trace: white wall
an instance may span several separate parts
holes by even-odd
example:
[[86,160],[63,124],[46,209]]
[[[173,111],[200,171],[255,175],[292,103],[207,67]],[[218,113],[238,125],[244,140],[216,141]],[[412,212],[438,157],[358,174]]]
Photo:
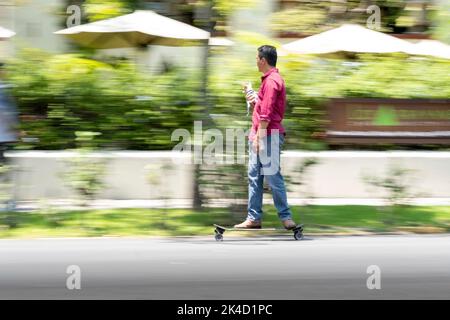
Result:
[[[108,172],[104,180],[107,187],[99,196],[99,198],[124,200],[129,199],[159,199],[166,197],[180,199],[191,199],[192,171],[190,166],[177,166],[157,174],[160,185],[151,185],[147,183],[145,166],[149,165],[158,166],[171,163],[171,152],[110,152],[92,155],[93,158],[105,158],[108,162],[107,166]],[[15,172],[16,190],[16,200],[59,199],[73,198],[74,194],[70,188],[66,187],[60,174],[67,171],[67,160],[75,155],[72,153],[55,151],[25,152],[9,152],[6,156],[11,159],[11,164],[16,166]]]
[[[368,187],[362,180],[362,176],[367,174],[378,177],[388,177],[389,169],[393,166],[412,170],[407,181],[413,193],[418,194],[425,198],[450,198],[450,152],[436,152],[402,151],[380,152],[326,151],[328,152],[285,152],[283,160],[284,167],[283,172],[288,173],[306,157],[315,157],[320,163],[312,168],[310,174],[311,180],[310,185],[314,196],[321,198],[376,198],[383,197],[387,194]],[[301,191],[297,189],[299,193],[290,195],[294,197],[301,197]]]
[[[422,198],[450,198],[450,152],[408,152],[402,151],[380,152],[299,152],[289,151],[282,154],[282,172],[287,177],[306,157],[315,157],[321,162],[311,170],[310,181],[314,198],[342,198],[363,199],[384,197],[383,193],[370,190],[361,180],[361,173],[366,172],[379,176],[385,176],[389,165],[398,164],[403,168],[417,170],[410,176],[414,179],[410,182],[413,193],[423,193]],[[94,156],[109,158],[109,170],[106,178],[107,188],[98,198],[103,199],[116,199],[120,200],[135,199],[160,199],[164,197],[175,199],[192,199],[193,166],[189,164],[178,166],[172,163],[172,152],[147,152],[131,151],[129,152],[105,152]],[[16,179],[17,200],[38,200],[43,198],[56,199],[73,197],[71,190],[67,189],[57,175],[65,169],[64,159],[73,156],[69,153],[56,151],[16,151],[5,154],[18,168]],[[146,182],[144,166],[151,163],[158,165],[171,164],[173,168],[160,174],[160,186],[151,186]],[[288,194],[289,198],[303,198],[308,196],[302,188],[294,187]],[[242,183],[247,184],[247,179],[243,176]]]

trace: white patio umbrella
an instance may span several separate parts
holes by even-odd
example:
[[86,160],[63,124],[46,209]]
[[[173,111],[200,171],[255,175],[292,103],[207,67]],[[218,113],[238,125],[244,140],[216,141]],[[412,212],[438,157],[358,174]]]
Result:
[[438,57],[448,59],[450,59],[450,46],[442,42],[435,40],[420,40],[412,45],[408,51],[409,54],[422,55],[426,55]]
[[234,41],[227,39],[229,38],[219,37],[213,37],[209,39],[209,45],[212,46],[223,46],[227,47],[232,46],[235,44]]
[[210,36],[209,32],[161,15],[149,10],[139,10],[130,14],[77,26],[55,32],[55,34],[59,34],[64,35],[85,46],[98,49],[107,49],[146,46],[151,44],[166,45],[182,45],[193,41],[204,40],[208,40]]
[[7,29],[0,26],[0,40],[7,39],[13,37],[15,34],[16,33],[12,31]]
[[286,51],[301,54],[323,54],[337,52],[341,51],[352,52],[379,53],[404,52],[410,49],[411,44],[404,40],[354,24],[346,24],[337,28],[330,30],[289,43],[282,46]]

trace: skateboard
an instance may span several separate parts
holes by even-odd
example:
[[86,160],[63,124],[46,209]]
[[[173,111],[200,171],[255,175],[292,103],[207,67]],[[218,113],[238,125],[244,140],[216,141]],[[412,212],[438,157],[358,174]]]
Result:
[[299,224],[294,228],[290,230],[288,230],[284,228],[258,228],[260,229],[254,228],[243,228],[225,227],[217,224],[213,224],[215,228],[214,233],[215,231],[215,240],[218,241],[223,241],[223,234],[227,231],[248,231],[252,232],[265,231],[289,231],[293,232],[293,233],[295,240],[302,240],[304,236],[303,233],[303,224]]

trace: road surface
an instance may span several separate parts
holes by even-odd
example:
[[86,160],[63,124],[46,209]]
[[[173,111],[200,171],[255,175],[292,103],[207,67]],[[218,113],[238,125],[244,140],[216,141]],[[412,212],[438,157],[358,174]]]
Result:
[[48,239],[26,240],[0,240],[0,299],[450,299],[450,235],[355,236],[343,237],[322,237],[308,236],[302,241],[295,241],[291,235],[259,238],[240,238],[226,236],[224,242],[217,242],[212,238],[169,238],[165,239],[143,238]]

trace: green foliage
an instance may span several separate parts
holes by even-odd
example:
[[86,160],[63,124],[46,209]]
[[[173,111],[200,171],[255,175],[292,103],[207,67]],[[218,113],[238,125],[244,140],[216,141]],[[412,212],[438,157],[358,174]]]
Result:
[[442,0],[435,4],[434,10],[430,12],[430,20],[432,20],[434,26],[433,33],[436,38],[446,43],[450,43],[450,2]]
[[398,165],[391,165],[384,176],[377,176],[367,173],[362,175],[362,180],[369,186],[384,191],[386,195],[387,206],[381,206],[379,209],[382,221],[387,225],[391,225],[396,218],[396,214],[400,211],[400,207],[407,205],[410,200],[417,197],[424,196],[423,194],[413,194],[410,187],[417,184],[413,182],[411,174],[415,172],[415,170],[403,168]]
[[[314,137],[315,133],[322,131],[326,123],[324,106],[327,99],[335,97],[397,98],[438,98],[446,99],[450,98],[450,61],[423,57],[409,57],[401,54],[381,55],[359,54],[350,60],[325,57],[308,60],[304,66],[293,67],[289,62],[281,69],[286,81],[289,108],[286,117],[285,124],[288,130],[287,148],[316,149],[326,148],[326,146]],[[285,60],[302,59],[298,57],[286,57]]]
[[388,171],[384,177],[379,177],[372,175],[367,174],[363,176],[363,181],[369,185],[377,188],[381,189],[386,192],[386,198],[389,205],[393,206],[401,204],[409,198],[413,197],[409,189],[411,185],[408,180],[410,174],[414,172],[414,170],[402,168],[398,166],[391,166]]
[[[242,217],[232,216],[227,208],[208,208],[207,213],[190,209],[168,209],[163,217],[160,209],[142,209],[130,208],[128,209],[116,209],[71,211],[59,209],[53,214],[57,224],[40,211],[28,212],[18,215],[18,228],[10,229],[0,229],[0,238],[66,237],[135,236],[196,236],[203,235],[211,237],[211,227],[214,222],[223,225],[232,225],[241,221]],[[419,206],[401,207],[392,225],[382,224],[378,219],[378,214],[376,208],[372,206],[327,206],[310,206],[306,212],[304,206],[292,206],[293,218],[297,221],[306,221],[306,234],[333,234],[338,233],[357,234],[361,231],[370,232],[393,232],[407,228],[411,231],[421,233],[450,232],[450,206]],[[264,227],[280,227],[280,222],[275,209],[271,204],[263,207],[264,213]],[[84,225],[89,227],[81,228],[78,219],[81,214],[84,218]],[[254,232],[246,232],[239,236],[253,236]]]
[[75,147],[75,131],[98,132],[102,134],[95,140],[96,147],[111,149],[167,149],[175,143],[171,141],[171,132],[176,128],[190,129],[195,118],[201,109],[199,105],[198,74],[187,70],[177,70],[161,75],[151,75],[138,72],[133,64],[125,61],[109,64],[89,59],[76,55],[52,55],[34,50],[26,50],[8,65],[7,73],[8,81],[13,84],[12,94],[16,99],[22,120],[20,126],[25,138],[37,138],[38,142],[21,142],[16,145],[16,149],[42,149],[59,150]]
[[17,212],[14,212],[10,209],[13,209],[11,205],[12,203],[12,192],[13,184],[11,181],[11,172],[15,169],[13,165],[6,163],[3,158],[0,164],[0,227],[13,228],[19,227],[18,226]]
[[136,0],[85,0],[83,4],[84,9],[88,17],[89,21],[93,22],[94,21],[106,19],[130,13],[135,9],[138,1]]
[[272,31],[291,32],[306,32],[315,33],[324,31],[324,24],[327,18],[327,11],[322,5],[318,4],[316,5],[311,5],[292,8],[280,11],[273,14],[270,23]]
[[165,203],[164,209],[162,209],[164,214],[166,212],[166,208],[169,207],[168,198],[169,200],[171,191],[164,182],[166,177],[170,176],[171,172],[173,172],[174,168],[173,164],[168,162],[163,164],[151,163],[145,166],[145,174],[146,180],[152,190],[159,189],[162,193],[162,198]]
[[217,31],[230,31],[229,24],[229,18],[236,10],[244,8],[251,8],[257,4],[257,0],[237,0],[233,1],[225,0],[199,0],[194,2],[195,7],[201,11],[207,8],[210,12],[210,17],[209,21],[205,22],[199,21],[200,25],[204,25],[209,23],[213,23],[213,29]]
[[[449,61],[423,57],[411,57],[401,54],[381,55],[361,54],[348,58],[325,56],[319,57],[291,55],[279,57],[279,68],[286,82],[288,106],[284,122],[287,132],[286,149],[324,150],[328,147],[314,136],[322,131],[326,123],[324,106],[328,98],[337,97],[421,98],[450,98],[450,65]],[[241,33],[236,37],[237,43],[236,48],[225,53],[219,52],[211,57],[211,72],[209,80],[209,86],[216,126],[222,129],[227,127],[247,129],[250,125],[251,118],[246,116],[245,100],[239,82],[252,80],[254,89],[258,88],[260,81],[260,75],[257,71],[254,61],[257,45],[268,42],[265,38],[250,33]],[[279,48],[279,44],[274,44]]]
[[83,205],[87,205],[90,201],[95,200],[95,196],[104,186],[102,179],[105,172],[106,165],[104,161],[94,160],[88,157],[88,154],[80,152],[78,155],[68,161],[69,167],[68,172],[64,174],[64,179],[71,188],[75,190],[82,200]]
[[289,176],[286,176],[286,181],[289,187],[291,185],[303,186],[302,194],[297,196],[304,197],[313,198],[314,196],[311,188],[309,185],[308,176],[309,178],[310,171],[314,166],[320,163],[318,159],[313,157],[309,157],[304,159],[294,170],[293,174]]
[[[10,192],[11,185],[7,180],[7,175],[10,174],[12,167],[11,165],[6,164],[2,162],[0,162],[0,206],[10,199]],[[0,207],[0,211],[4,208]]]
[[106,171],[107,161],[102,158],[94,158],[92,153],[94,144],[93,141],[94,137],[100,134],[96,132],[84,132],[76,131],[76,140],[78,147],[75,151],[76,155],[72,158],[69,158],[66,162],[69,169],[65,172],[61,174],[62,178],[78,195],[84,206],[88,205],[90,201],[94,200],[97,193],[101,191],[105,186],[103,179]]
[[216,11],[222,15],[227,16],[231,14],[238,9],[243,8],[250,8],[255,5],[256,5],[256,0],[237,0],[233,1],[225,0],[213,0],[213,7]]
[[338,80],[334,88],[330,87],[326,89],[328,97],[334,96],[349,97],[418,98],[450,98],[450,88],[448,84],[450,80],[450,61],[423,57],[410,57],[401,54],[385,55],[386,56],[379,55],[361,54],[359,57],[359,64],[354,67],[343,67],[334,79]]
[[370,4],[380,6],[381,24],[382,31],[393,31],[396,26],[396,20],[401,14],[406,2],[405,0],[376,0],[368,2],[357,0],[349,0],[340,2],[332,1],[305,1],[299,2],[296,6],[276,12],[272,15],[271,24],[271,28],[275,31],[288,33],[292,32],[310,34],[319,33],[338,26],[344,23],[354,23],[364,25],[372,13],[367,13],[366,10]]
[[242,218],[246,211],[247,204],[241,200],[247,198],[248,192],[248,185],[243,178],[247,176],[247,169],[246,165],[240,164],[218,164],[208,166],[204,165],[202,166],[199,179],[201,194],[205,203],[212,199],[232,199],[234,203],[230,204],[231,213]]
[[[16,99],[21,117],[20,128],[24,138],[31,138],[16,144],[15,149],[42,149],[59,150],[75,147],[75,131],[101,132],[94,142],[96,147],[105,149],[170,150],[178,141],[171,141],[171,133],[179,127],[192,131],[193,121],[204,118],[204,106],[201,99],[200,70],[176,69],[168,73],[153,75],[137,71],[132,63],[125,61],[106,63],[85,58],[79,55],[52,55],[34,50],[24,50],[7,67],[7,80],[13,85],[12,94]],[[288,103],[284,124],[288,132],[285,149],[325,150],[327,146],[315,134],[322,131],[326,125],[324,105],[330,97],[408,98],[450,98],[450,61],[425,57],[413,57],[401,54],[379,55],[359,54],[342,58],[330,56],[313,57],[290,55],[279,57],[278,67],[286,82]],[[246,104],[241,85],[242,81],[251,81],[256,91],[260,84],[260,76],[255,65],[256,43],[266,43],[268,39],[252,34],[237,34],[238,45],[227,51],[213,50],[209,64],[208,90],[214,127],[223,130],[227,128],[247,130],[251,124],[251,118],[246,116]]]

